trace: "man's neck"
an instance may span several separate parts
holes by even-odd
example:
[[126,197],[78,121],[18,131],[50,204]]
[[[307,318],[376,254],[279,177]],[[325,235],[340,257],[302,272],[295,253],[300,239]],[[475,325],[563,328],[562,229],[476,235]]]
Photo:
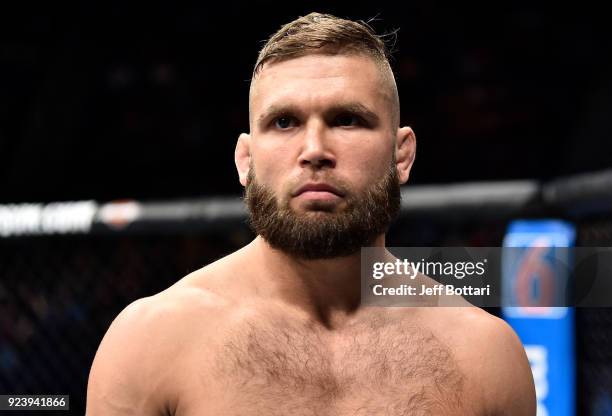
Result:
[[[307,319],[312,320],[330,329],[340,327],[358,311],[360,302],[360,276],[361,256],[359,251],[349,256],[319,260],[303,260],[271,247],[263,238],[257,237],[250,245],[251,263],[257,270],[257,287],[259,293],[286,306],[306,314]],[[385,241],[384,235],[380,235],[375,241],[373,246],[384,247]]]

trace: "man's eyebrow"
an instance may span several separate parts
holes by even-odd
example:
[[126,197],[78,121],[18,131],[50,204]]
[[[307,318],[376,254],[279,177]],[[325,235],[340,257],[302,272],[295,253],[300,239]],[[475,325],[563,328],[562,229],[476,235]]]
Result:
[[265,121],[276,118],[283,115],[290,114],[295,114],[300,112],[297,107],[290,105],[279,105],[273,104],[268,107],[257,119],[258,125]]
[[372,123],[379,123],[380,118],[375,112],[371,110],[366,106],[358,102],[349,102],[335,105],[326,111],[333,114],[352,113],[360,116]]
[[[380,117],[366,106],[358,102],[347,102],[343,103],[335,104],[325,110],[324,114],[331,114],[352,113],[360,116],[372,123],[379,123]],[[278,105],[272,104],[257,118],[257,122],[261,124],[262,122],[279,117],[283,115],[292,114],[298,114],[302,112],[298,107],[291,105]]]

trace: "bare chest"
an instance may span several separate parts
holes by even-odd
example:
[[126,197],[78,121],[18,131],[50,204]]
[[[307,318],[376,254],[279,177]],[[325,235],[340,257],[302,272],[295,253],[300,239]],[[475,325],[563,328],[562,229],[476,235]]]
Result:
[[431,332],[418,326],[378,321],[371,321],[351,328],[339,337],[331,338],[322,333],[285,322],[266,323],[248,322],[235,330],[224,340],[206,372],[211,376],[206,379],[215,400],[203,404],[195,414],[256,415],[368,415],[376,414],[392,415],[428,415],[465,414],[464,401],[465,376],[460,370],[450,349]]

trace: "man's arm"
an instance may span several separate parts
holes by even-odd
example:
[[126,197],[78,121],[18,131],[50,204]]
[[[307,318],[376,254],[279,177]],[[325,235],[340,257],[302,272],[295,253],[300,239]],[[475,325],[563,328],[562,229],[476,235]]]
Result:
[[483,323],[481,330],[482,342],[486,344],[481,360],[483,376],[483,382],[489,392],[486,396],[488,400],[487,405],[493,415],[530,416],[536,416],[536,400],[534,383],[531,369],[523,345],[514,331],[505,321],[492,316]]
[[130,415],[155,416],[165,414],[163,381],[158,371],[163,352],[155,338],[155,334],[162,330],[159,309],[149,297],[135,301],[124,309],[115,319],[101,342],[92,366],[88,382],[86,416],[109,416]]

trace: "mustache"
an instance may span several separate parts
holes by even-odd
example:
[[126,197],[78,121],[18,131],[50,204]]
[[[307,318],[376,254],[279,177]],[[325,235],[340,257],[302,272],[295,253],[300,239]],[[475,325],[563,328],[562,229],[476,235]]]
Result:
[[310,185],[326,185],[323,187],[329,187],[333,192],[343,196],[348,195],[352,193],[352,187],[350,186],[344,181],[332,176],[327,175],[325,176],[310,176],[303,178],[297,180],[289,186],[289,195],[295,196],[298,195],[303,188]]

